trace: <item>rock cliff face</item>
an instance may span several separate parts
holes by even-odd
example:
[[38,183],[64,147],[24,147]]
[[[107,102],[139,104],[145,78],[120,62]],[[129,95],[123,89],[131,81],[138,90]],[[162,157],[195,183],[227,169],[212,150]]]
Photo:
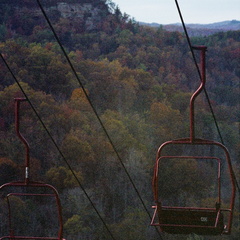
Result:
[[82,18],[84,15],[84,14],[89,12],[90,14],[93,10],[93,8],[92,4],[88,3],[82,4],[70,4],[63,2],[57,4],[56,9],[60,12],[62,17],[67,18],[78,17]]
[[[47,14],[50,18],[56,22],[61,18],[69,19],[73,22],[80,25],[84,31],[88,31],[97,30],[98,25],[107,15],[111,14],[108,6],[105,0],[90,1],[85,0],[85,1],[80,0],[78,1],[71,1],[70,3],[66,1],[47,2],[44,4],[44,8]],[[20,4],[15,4],[6,2],[2,3],[0,2],[0,14],[5,14],[6,10],[12,9],[13,14],[8,17],[13,19],[17,26],[19,21],[18,22],[17,17],[21,22],[21,16],[25,16],[25,18],[32,19],[32,21],[36,21],[43,17],[40,9],[38,5],[31,3],[33,2],[28,2]],[[17,28],[11,23],[13,28]],[[0,25],[1,23],[1,16],[0,18]]]
[[108,12],[106,6],[104,9],[102,6],[103,3],[98,5],[90,3],[74,3],[70,4],[65,2],[61,2],[56,4],[58,5],[50,8],[53,9],[57,10],[60,14],[62,18],[67,18],[78,20],[82,22],[84,21],[86,30],[94,30],[97,22],[101,21],[103,15],[107,16],[106,15],[110,12]]

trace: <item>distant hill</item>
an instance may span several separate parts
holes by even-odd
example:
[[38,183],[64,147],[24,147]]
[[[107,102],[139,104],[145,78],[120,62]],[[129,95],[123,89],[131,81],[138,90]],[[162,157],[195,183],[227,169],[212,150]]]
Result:
[[[205,36],[213,34],[219,32],[224,31],[235,31],[240,30],[240,21],[236,20],[232,20],[230,21],[224,21],[215,23],[207,24],[186,24],[187,29],[190,36]],[[143,25],[152,27],[157,28],[161,26],[165,29],[169,31],[176,31],[183,32],[183,29],[181,24],[180,23],[164,25],[156,23],[146,23],[140,22],[140,25]]]
[[214,29],[229,30],[240,30],[240,21],[234,20],[230,21],[226,21],[220,22],[209,24],[188,24],[188,27],[198,29],[196,28],[201,29],[201,28]]

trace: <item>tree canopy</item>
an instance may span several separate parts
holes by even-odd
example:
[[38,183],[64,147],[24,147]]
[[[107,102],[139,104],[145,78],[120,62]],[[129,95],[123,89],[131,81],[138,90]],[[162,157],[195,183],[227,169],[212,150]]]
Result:
[[[1,1],[3,7],[0,12],[0,50],[23,89],[46,125],[49,131],[90,196],[93,202],[114,234],[120,239],[157,239],[154,228],[148,229],[149,219],[141,204],[115,152],[116,150],[150,210],[153,202],[151,182],[157,148],[165,141],[189,136],[189,102],[191,95],[199,85],[199,77],[191,57],[184,35],[178,32],[169,32],[161,28],[142,27],[110,1],[100,1],[108,5],[108,14],[103,15],[95,30],[89,31],[84,28],[84,24],[74,19],[63,18],[57,13],[50,19],[78,76],[77,80],[47,24],[42,16],[33,17],[31,9],[16,10],[30,5],[32,1]],[[66,239],[109,239],[108,235],[59,153],[28,104],[24,103],[21,108],[21,130],[30,145],[32,170],[31,176],[36,180],[47,181],[57,187],[61,196]],[[226,145],[230,150],[236,175],[239,180],[239,76],[239,43],[240,31],[224,32],[204,37],[191,38],[192,44],[207,45],[207,89]],[[24,96],[4,63],[0,60],[0,183],[23,178],[24,148],[14,132],[14,97]],[[178,204],[184,204],[188,201],[201,204],[213,200],[205,193],[214,187],[212,180],[205,175],[202,167],[194,161],[190,163],[173,162],[164,172],[163,183],[173,184],[172,189],[164,186],[166,201],[170,203],[179,196]],[[198,137],[219,141],[218,133],[210,109],[203,93],[196,103],[196,133]],[[16,214],[20,219],[24,219],[24,214],[35,220],[42,232],[44,216],[38,216],[38,211],[28,212],[24,199],[17,198],[13,200],[19,209]],[[0,204],[0,235],[6,233],[5,205]],[[221,237],[225,239],[236,239],[239,234],[237,212],[233,222],[233,235]],[[223,184],[223,203],[228,201],[228,186]],[[110,142],[98,120],[101,120],[112,142]],[[168,236],[167,239],[187,239],[182,236]],[[57,1],[42,1],[47,5],[55,5]],[[204,191],[200,194],[196,185]],[[20,4],[16,9],[12,3]],[[188,239],[199,239],[190,235]],[[20,222],[20,230],[25,228]],[[174,174],[177,183],[174,187]],[[83,2],[95,3],[91,0]],[[186,179],[189,170],[191,174]],[[204,176],[205,182],[200,181]],[[73,3],[80,1],[67,1]]]

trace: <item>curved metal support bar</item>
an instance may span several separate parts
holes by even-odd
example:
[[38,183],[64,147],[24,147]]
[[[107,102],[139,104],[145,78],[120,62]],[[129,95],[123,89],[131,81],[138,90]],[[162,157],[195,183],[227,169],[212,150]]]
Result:
[[207,47],[205,46],[198,46],[196,47],[192,47],[192,49],[199,50],[201,51],[201,83],[199,87],[193,94],[190,100],[190,136],[191,142],[193,142],[195,138],[194,120],[194,106],[195,100],[200,93],[201,93],[205,86],[206,81],[205,66],[205,54],[207,50]]
[[25,165],[25,180],[27,184],[29,181],[29,166],[30,160],[29,149],[29,145],[27,141],[23,136],[20,131],[20,118],[19,113],[20,107],[20,103],[24,101],[28,101],[24,98],[15,98],[15,127],[17,135],[24,145],[26,150]]

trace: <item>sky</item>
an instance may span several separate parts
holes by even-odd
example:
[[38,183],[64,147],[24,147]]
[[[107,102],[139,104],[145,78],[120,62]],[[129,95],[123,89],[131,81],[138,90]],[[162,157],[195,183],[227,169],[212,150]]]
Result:
[[[240,20],[240,0],[177,0],[180,7],[185,23],[200,23],[202,24],[219,22],[227,20]],[[175,0],[112,0],[120,9],[122,13],[126,13],[137,21],[149,23],[156,22],[154,23],[165,24],[177,23],[181,21],[180,20],[176,6]]]

